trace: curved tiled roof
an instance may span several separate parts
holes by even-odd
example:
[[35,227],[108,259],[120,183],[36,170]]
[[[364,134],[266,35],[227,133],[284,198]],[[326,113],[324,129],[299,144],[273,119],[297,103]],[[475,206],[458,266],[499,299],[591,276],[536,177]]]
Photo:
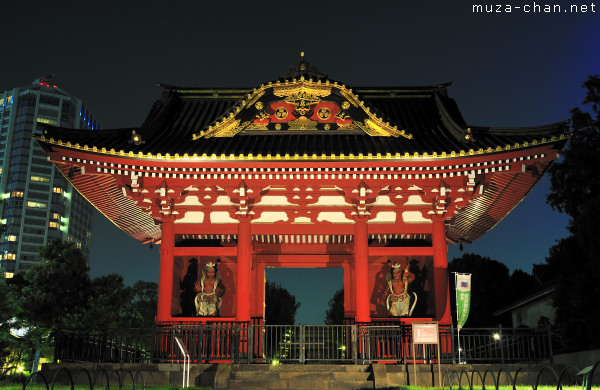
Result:
[[[195,134],[232,115],[252,91],[248,89],[184,88],[165,86],[163,97],[155,102],[145,122],[138,128],[86,131],[48,127],[44,130],[44,139],[69,143],[76,148],[119,151],[152,157],[156,155],[221,156],[240,158],[249,154],[258,155],[295,155],[340,156],[378,154],[395,158],[414,157],[450,157],[453,151],[457,156],[462,151],[496,152],[500,149],[517,148],[528,144],[552,142],[566,132],[561,123],[535,127],[511,128],[469,127],[462,118],[454,100],[446,96],[446,86],[390,88],[356,88],[353,92],[378,118],[409,133],[413,139],[397,136],[375,137],[361,130],[326,131],[322,130],[243,132],[230,137],[200,137],[193,142]],[[135,143],[132,138],[134,134],[140,136],[142,142]]]

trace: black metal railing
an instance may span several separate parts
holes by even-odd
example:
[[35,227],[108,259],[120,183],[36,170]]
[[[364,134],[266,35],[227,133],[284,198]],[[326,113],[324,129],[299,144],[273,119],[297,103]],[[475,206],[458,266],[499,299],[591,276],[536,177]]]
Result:
[[94,362],[131,362],[146,363],[154,360],[154,344],[157,335],[152,327],[143,329],[113,329],[102,332],[86,332],[75,330],[63,330],[56,336],[55,345],[55,360]]
[[274,361],[294,363],[360,363],[380,361],[462,363],[502,363],[543,362],[551,359],[552,353],[549,329],[527,329],[495,328],[461,329],[460,334],[451,326],[439,326],[439,348],[434,345],[418,345],[413,355],[411,325],[266,325],[242,323],[211,323],[207,324],[168,324],[149,329],[123,329],[94,333],[86,333],[79,331],[62,331],[56,338],[55,358],[64,361],[133,363],[180,362],[184,356],[174,338],[180,340],[192,362],[228,361],[250,363],[269,363]]
[[251,335],[249,352],[247,356],[249,362],[284,362],[313,363],[320,362],[351,363],[356,361],[356,327],[351,325],[251,325],[249,334]]
[[501,363],[524,362],[536,362],[550,359],[552,355],[551,339],[549,329],[505,328],[478,328],[462,329],[457,337],[457,352],[461,352],[459,357],[461,362],[478,363]]

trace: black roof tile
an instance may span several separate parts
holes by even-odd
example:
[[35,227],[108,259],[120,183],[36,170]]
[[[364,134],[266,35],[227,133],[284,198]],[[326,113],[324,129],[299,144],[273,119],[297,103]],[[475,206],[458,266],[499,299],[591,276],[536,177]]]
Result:
[[[402,154],[445,153],[501,147],[547,138],[567,131],[559,124],[519,128],[496,128],[477,126],[469,127],[461,116],[455,101],[447,96],[446,86],[377,88],[373,87],[356,88],[352,92],[381,119],[411,134],[414,138],[372,136],[361,130],[312,130],[300,131],[292,130],[243,132],[231,137],[199,138],[192,142],[193,136],[236,110],[242,103],[242,99],[253,93],[252,89],[179,88],[166,86],[164,96],[155,102],[147,118],[139,128],[88,131],[49,127],[45,127],[45,137],[90,147],[105,148],[109,150],[149,154],[227,155],[254,154],[289,155],[336,154]],[[132,130],[142,137],[143,143],[137,145],[131,142]],[[471,131],[471,140],[466,140],[467,131]]]

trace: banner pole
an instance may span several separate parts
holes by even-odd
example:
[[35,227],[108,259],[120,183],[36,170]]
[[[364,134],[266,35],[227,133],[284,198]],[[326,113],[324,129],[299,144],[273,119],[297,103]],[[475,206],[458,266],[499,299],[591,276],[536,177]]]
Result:
[[460,327],[461,329],[459,322],[459,311],[458,292],[457,285],[458,281],[457,272],[453,272],[453,273],[455,277],[455,302],[456,306],[457,326],[457,333],[458,355],[458,364],[461,364],[461,356],[460,337]]
[[458,336],[458,364],[461,364],[461,354],[460,337],[460,330],[459,328],[457,332]]

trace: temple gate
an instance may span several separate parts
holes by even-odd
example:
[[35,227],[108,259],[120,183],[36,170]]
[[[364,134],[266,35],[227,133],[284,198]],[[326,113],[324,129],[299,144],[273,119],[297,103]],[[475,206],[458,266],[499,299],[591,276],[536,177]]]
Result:
[[260,323],[264,317],[264,280],[266,267],[341,267],[344,271],[345,315],[349,323],[405,322],[427,319],[450,325],[447,243],[472,242],[494,226],[530,192],[569,137],[561,124],[507,129],[466,125],[454,101],[447,95],[448,84],[420,87],[349,88],[331,80],[303,59],[277,80],[254,88],[182,88],[163,84],[163,97],[155,102],[146,121],[139,128],[87,131],[48,127],[36,139],[53,161],[85,197],[127,234],[145,243],[161,243],[157,323],[247,322]]

